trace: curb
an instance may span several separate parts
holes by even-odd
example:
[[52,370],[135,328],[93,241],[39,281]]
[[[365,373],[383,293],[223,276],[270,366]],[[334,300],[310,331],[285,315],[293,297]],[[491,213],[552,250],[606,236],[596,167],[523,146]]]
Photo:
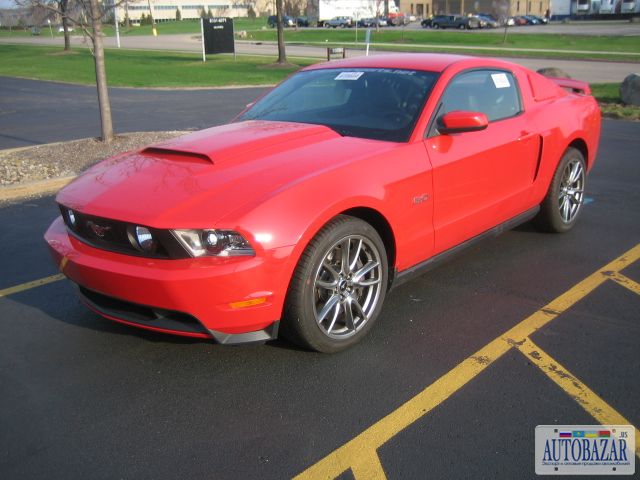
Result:
[[0,202],[2,202],[22,199],[38,195],[43,195],[55,193],[76,178],[76,176],[71,176],[67,177],[61,177],[40,181],[25,183],[23,184],[0,187]]
[[[56,177],[44,180],[40,180],[4,186],[0,186],[0,203],[24,199],[29,197],[45,195],[55,193],[78,176],[76,175],[62,177]],[[55,146],[94,139],[94,136],[85,138],[41,144],[27,146],[0,150],[0,158],[6,155],[36,148]],[[125,132],[116,135],[124,136],[141,132]],[[191,132],[186,130],[182,131],[176,130],[180,135],[189,133]]]

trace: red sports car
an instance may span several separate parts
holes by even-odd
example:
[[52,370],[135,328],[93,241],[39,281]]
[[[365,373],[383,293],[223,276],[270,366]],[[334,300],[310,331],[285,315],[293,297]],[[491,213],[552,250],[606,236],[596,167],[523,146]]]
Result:
[[274,339],[280,333],[308,348],[326,352],[340,351],[361,339],[374,324],[389,288],[431,268],[470,244],[532,219],[544,231],[565,232],[575,224],[584,200],[586,178],[596,156],[600,131],[600,111],[586,83],[565,79],[549,79],[517,65],[491,59],[449,55],[398,54],[349,59],[311,66],[293,75],[240,114],[233,122],[102,161],[61,191],[57,197],[61,213],[44,236],[61,271],[78,285],[82,300],[100,315],[123,323],[157,331],[211,339],[224,344]]

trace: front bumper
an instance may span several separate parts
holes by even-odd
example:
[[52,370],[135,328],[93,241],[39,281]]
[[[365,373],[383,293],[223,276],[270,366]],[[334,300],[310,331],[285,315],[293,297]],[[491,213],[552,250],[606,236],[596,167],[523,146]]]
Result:
[[55,262],[66,276],[80,286],[81,297],[87,305],[102,316],[124,323],[152,330],[195,337],[212,338],[221,343],[235,343],[267,340],[275,337],[290,276],[289,257],[293,247],[288,247],[262,251],[254,257],[240,257],[220,258],[214,257],[173,260],[163,260],[130,256],[94,248],[69,234],[60,216],[53,223],[45,234],[45,239]]

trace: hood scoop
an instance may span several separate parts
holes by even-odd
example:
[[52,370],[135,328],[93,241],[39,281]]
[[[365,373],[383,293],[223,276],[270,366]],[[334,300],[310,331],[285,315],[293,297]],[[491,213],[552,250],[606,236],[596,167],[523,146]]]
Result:
[[147,147],[140,152],[143,155],[171,161],[197,161],[200,163],[206,163],[213,164],[214,162],[212,158],[208,155],[203,153],[185,149],[181,149],[161,147],[151,146],[152,147]]

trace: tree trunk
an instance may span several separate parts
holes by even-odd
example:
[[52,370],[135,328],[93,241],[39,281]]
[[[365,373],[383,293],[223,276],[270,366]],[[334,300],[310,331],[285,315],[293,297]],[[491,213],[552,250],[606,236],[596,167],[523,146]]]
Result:
[[93,34],[94,58],[99,106],[101,122],[102,141],[108,143],[114,138],[113,132],[112,119],[107,85],[104,54],[103,39],[102,35],[101,14],[102,13],[97,0],[90,0],[90,10]]
[[62,23],[64,35],[64,50],[69,52],[71,48],[69,31],[68,29],[69,25],[67,16],[68,0],[60,0],[60,10],[62,18]]
[[277,27],[278,49],[278,64],[285,64],[287,63],[285,47],[284,36],[283,13],[283,0],[276,0]]

